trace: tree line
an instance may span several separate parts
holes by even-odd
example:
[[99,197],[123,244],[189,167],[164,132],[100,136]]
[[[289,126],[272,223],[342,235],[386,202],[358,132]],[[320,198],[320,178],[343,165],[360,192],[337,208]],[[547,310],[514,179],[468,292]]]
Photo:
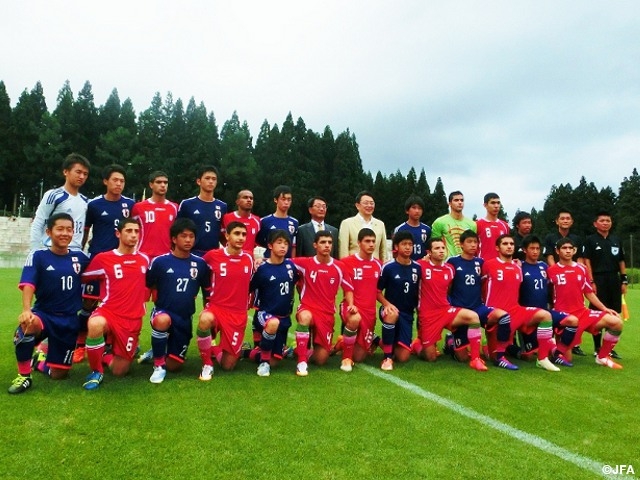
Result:
[[[164,170],[170,178],[169,198],[178,201],[196,194],[195,176],[198,166],[208,164],[218,167],[221,173],[216,195],[233,207],[236,193],[245,188],[254,191],[256,215],[265,215],[273,212],[272,189],[279,184],[291,185],[295,196],[291,214],[303,222],[308,219],[306,199],[313,195],[323,195],[329,202],[328,222],[337,225],[341,219],[354,215],[354,196],[360,190],[371,190],[376,200],[376,216],[384,221],[389,231],[406,219],[403,207],[404,201],[411,193],[423,197],[426,206],[423,221],[428,224],[449,210],[443,181],[438,177],[433,188],[428,184],[424,167],[418,172],[412,167],[406,175],[398,170],[392,174],[372,173],[363,169],[356,136],[348,129],[335,135],[328,125],[320,133],[307,128],[301,116],[295,122],[290,112],[280,126],[263,121],[255,141],[246,122],[235,113],[219,127],[214,114],[192,98],[185,104],[168,93],[164,98],[157,92],[147,109],[137,114],[130,99],[120,100],[117,88],[113,90],[103,105],[96,106],[90,81],[75,96],[67,80],[58,93],[55,108],[49,112],[41,82],[22,92],[13,108],[4,83],[0,80],[0,180],[2,184],[2,205],[5,213],[31,215],[43,192],[61,183],[60,164],[69,152],[79,152],[91,161],[92,171],[82,193],[92,198],[104,192],[99,172],[106,164],[117,163],[128,169],[126,195],[140,200],[147,185],[147,175],[154,170]],[[576,233],[582,236],[593,233],[592,218],[599,209],[612,212],[617,233],[622,237],[628,251],[633,235],[640,242],[640,177],[635,168],[630,177],[623,178],[617,193],[610,187],[599,189],[583,177],[575,188],[568,184],[553,185],[540,211],[533,209],[534,231],[543,236],[554,228],[555,214],[561,206],[573,212]]]

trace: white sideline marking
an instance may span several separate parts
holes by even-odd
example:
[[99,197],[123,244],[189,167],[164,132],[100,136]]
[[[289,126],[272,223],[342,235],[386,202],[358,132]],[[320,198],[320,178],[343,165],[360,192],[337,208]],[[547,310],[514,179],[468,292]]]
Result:
[[564,448],[535,435],[523,431],[466,407],[446,398],[425,390],[414,384],[405,381],[371,366],[360,363],[356,367],[382,379],[390,382],[404,389],[464,416],[512,437],[524,443],[531,445],[544,452],[558,457],[579,467],[606,478],[617,479],[632,479],[636,477],[623,475],[605,475],[602,468],[605,464],[569,451]]

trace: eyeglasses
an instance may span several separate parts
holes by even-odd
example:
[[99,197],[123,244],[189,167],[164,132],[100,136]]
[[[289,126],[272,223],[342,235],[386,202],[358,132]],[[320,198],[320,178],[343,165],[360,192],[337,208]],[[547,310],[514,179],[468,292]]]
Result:
[[313,204],[313,208],[324,209],[328,208],[327,207],[327,205],[325,204]]

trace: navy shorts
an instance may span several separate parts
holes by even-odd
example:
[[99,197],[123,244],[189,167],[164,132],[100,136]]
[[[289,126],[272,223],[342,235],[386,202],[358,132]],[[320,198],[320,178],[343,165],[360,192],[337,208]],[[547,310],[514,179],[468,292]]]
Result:
[[41,311],[33,310],[34,315],[40,318],[44,327],[40,337],[41,339],[48,338],[48,350],[46,362],[50,367],[67,369],[71,367],[73,354],[76,344],[77,337],[80,329],[80,323],[77,315],[62,316],[49,314]]
[[193,336],[192,321],[191,317],[186,318],[169,311],[154,308],[151,313],[151,321],[156,316],[161,313],[169,315],[171,319],[171,324],[168,330],[167,356],[173,358],[181,363],[185,361],[189,344]]
[[292,324],[291,317],[277,317],[265,311],[257,310],[254,315],[252,326],[253,331],[261,334],[267,321],[271,318],[276,317],[280,322],[277,330],[272,352],[276,358],[282,358],[283,349],[287,342],[288,332]]
[[[403,347],[410,350],[413,337],[412,337],[414,314],[401,311],[400,310],[398,319],[395,328],[395,332],[394,345],[398,344]],[[382,319],[382,315],[383,307],[380,307],[379,312],[380,319]]]

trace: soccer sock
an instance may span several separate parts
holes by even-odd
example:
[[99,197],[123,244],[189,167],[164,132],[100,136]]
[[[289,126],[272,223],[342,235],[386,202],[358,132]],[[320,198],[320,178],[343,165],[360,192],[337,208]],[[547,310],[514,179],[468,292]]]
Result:
[[470,324],[467,329],[467,336],[469,341],[470,349],[470,356],[472,360],[479,358],[480,354],[481,342],[481,335],[480,324]]
[[[529,353],[533,352],[540,347],[539,337],[538,333],[539,329],[535,332],[529,333],[522,333],[521,335],[522,353]],[[545,324],[545,328],[547,328],[547,322],[543,322],[539,325]],[[548,328],[552,329],[551,322],[548,323]],[[552,335],[552,331],[551,329],[551,334],[549,337],[550,339]]]
[[167,331],[159,331],[152,327],[151,339],[151,343],[154,360],[154,366],[156,359],[161,360],[160,366],[165,363],[165,358],[167,350],[168,339],[169,335]]
[[309,326],[304,326],[298,325],[296,332],[295,331],[296,351],[295,351],[298,361],[298,363],[302,362],[306,362],[308,359],[308,344],[310,337],[309,330]]
[[510,317],[508,313],[499,318],[498,323],[496,329],[496,343],[495,350],[497,358],[501,358],[504,354],[507,347],[510,343],[511,337],[511,330]]
[[572,343],[573,342],[577,332],[577,327],[564,327],[561,333],[560,337],[560,341],[557,347],[561,354],[566,353]]
[[14,339],[16,360],[17,360],[18,371],[20,375],[27,376],[31,374],[31,357],[32,357],[35,344],[35,337],[32,335],[26,335],[16,344],[15,342],[19,335],[18,330],[22,333],[20,325],[16,330],[16,334]]
[[617,343],[618,343],[621,332],[617,331],[607,330],[604,336],[603,343],[598,353],[598,358],[607,358]]
[[76,342],[76,347],[84,347],[86,343],[87,333],[87,326],[88,320],[93,310],[86,310],[82,308],[77,315],[79,322],[80,327]]
[[211,353],[214,358],[215,356],[216,361],[220,364],[221,364],[223,351],[220,345],[211,345]]
[[260,361],[269,361],[271,358],[273,348],[276,336],[276,334],[270,334],[265,330],[263,330],[261,337],[259,354],[260,352]]
[[254,347],[259,347],[262,340],[262,336],[261,332],[257,331],[253,331],[252,334],[253,339]]
[[212,340],[211,331],[209,330],[203,330],[197,329],[196,333],[198,349],[203,365],[208,365],[212,366],[213,364],[211,357],[212,348],[211,344]]
[[[260,347],[256,347],[254,348],[249,350],[247,358],[248,358],[252,361],[257,363],[261,363],[263,360],[263,354],[261,351]],[[268,356],[270,360],[271,354],[271,350],[268,355]],[[269,361],[265,359],[264,361]]]
[[596,334],[593,334],[594,352],[598,352],[601,347],[602,341],[603,336],[601,331]]
[[395,338],[395,331],[396,325],[388,323],[382,321],[382,347],[384,358],[391,358],[393,354],[393,345]]
[[548,357],[551,348],[552,328],[552,324],[551,320],[545,321],[539,323],[537,330],[538,354],[538,360],[542,360]]
[[356,342],[357,334],[357,330],[350,330],[345,326],[343,333],[343,348],[342,359],[352,359],[353,357],[354,346]]
[[104,336],[94,338],[92,337],[87,337],[86,343],[87,347],[87,355],[89,363],[91,370],[96,371],[100,373],[104,373],[103,363],[102,363],[105,346],[105,341]]

